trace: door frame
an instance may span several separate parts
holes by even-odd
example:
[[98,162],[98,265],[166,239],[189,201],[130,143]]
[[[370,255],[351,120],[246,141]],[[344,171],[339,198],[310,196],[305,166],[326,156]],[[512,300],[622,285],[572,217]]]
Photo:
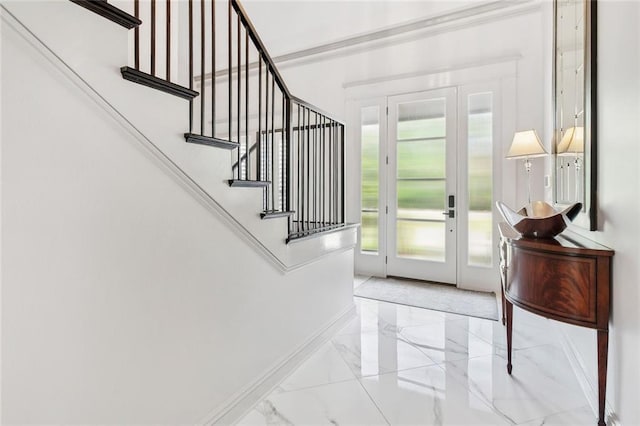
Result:
[[[352,83],[345,83],[345,108],[348,123],[359,123],[359,103],[383,99],[389,96],[454,86],[463,86],[477,83],[498,82],[501,89],[499,104],[502,112],[502,127],[498,132],[501,142],[493,148],[501,151],[498,158],[502,158],[509,148],[508,144],[516,130],[516,122],[520,126],[535,127],[535,118],[528,117],[525,121],[517,111],[518,73],[519,56],[507,56],[490,63],[476,63],[465,67],[442,70],[426,70],[406,76],[393,76],[383,79],[362,80]],[[354,223],[360,223],[360,147],[358,126],[347,126],[348,143],[346,148],[347,162],[347,221]],[[502,180],[496,183],[494,190],[496,198],[513,205],[517,204],[517,195],[518,181],[524,178],[515,162],[502,159],[500,173]],[[359,274],[386,277],[386,267],[365,268],[368,264],[363,263],[358,240],[354,255],[354,272]],[[458,287],[467,289],[483,291],[499,291],[499,276],[497,274],[488,286],[469,285],[458,282]],[[497,240],[495,246],[497,260]],[[523,120],[528,123],[518,123]],[[497,177],[494,173],[494,183]]]

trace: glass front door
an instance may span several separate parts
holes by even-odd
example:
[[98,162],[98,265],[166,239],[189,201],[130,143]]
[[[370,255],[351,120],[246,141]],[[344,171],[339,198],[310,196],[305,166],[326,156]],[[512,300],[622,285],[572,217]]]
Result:
[[388,165],[387,262],[387,274],[434,281],[456,283],[456,218],[455,211],[456,175],[456,128],[455,89],[449,89],[388,97]]

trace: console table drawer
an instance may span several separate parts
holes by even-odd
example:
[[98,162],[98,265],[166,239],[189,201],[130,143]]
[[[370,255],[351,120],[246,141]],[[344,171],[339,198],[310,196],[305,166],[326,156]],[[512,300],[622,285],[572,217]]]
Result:
[[561,317],[580,322],[596,323],[597,315],[596,280],[596,258],[577,257],[535,252],[514,247],[511,253],[511,258],[507,268],[506,294],[515,301],[544,313],[548,313],[552,317]]

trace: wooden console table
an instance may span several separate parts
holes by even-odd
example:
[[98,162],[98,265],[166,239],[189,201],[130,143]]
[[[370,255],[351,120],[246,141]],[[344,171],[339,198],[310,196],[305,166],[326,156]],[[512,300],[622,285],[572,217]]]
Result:
[[513,367],[511,366],[513,305],[547,318],[597,330],[599,426],[605,425],[604,417],[607,370],[608,342],[608,324],[610,308],[611,262],[614,251],[573,233],[567,232],[559,235],[554,239],[530,239],[522,237],[506,223],[499,223],[501,237],[500,246],[500,264],[502,291],[503,324],[506,324],[508,357],[507,370],[510,375]]

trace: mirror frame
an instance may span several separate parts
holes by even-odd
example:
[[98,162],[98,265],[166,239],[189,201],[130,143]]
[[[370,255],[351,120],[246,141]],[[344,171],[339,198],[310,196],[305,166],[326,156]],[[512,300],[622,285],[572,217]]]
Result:
[[[584,192],[583,209],[573,223],[591,231],[596,231],[598,226],[597,219],[597,41],[597,0],[583,0],[585,17],[584,36],[584,106]],[[552,142],[553,164],[553,203],[558,208],[565,208],[567,204],[559,203],[557,196],[558,187],[557,166],[558,157],[556,153],[556,148],[560,140],[561,133],[559,128],[558,117],[559,102],[556,96],[557,85],[558,39],[557,35],[558,25],[558,2],[563,0],[554,0],[553,5],[553,64],[552,77],[553,85],[552,89],[553,107],[553,138]]]

